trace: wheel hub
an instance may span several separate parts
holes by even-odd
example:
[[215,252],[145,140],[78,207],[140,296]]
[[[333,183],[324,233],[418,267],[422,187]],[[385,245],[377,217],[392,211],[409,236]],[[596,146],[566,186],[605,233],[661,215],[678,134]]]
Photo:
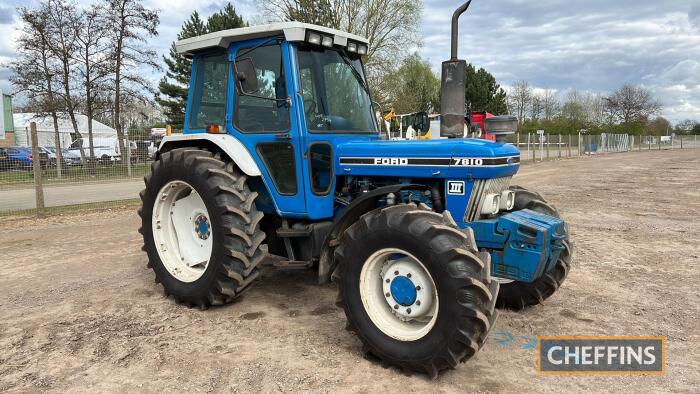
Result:
[[211,227],[208,219],[205,215],[201,214],[196,217],[195,222],[195,231],[198,237],[203,240],[207,240],[211,234],[210,227]]
[[390,287],[390,291],[393,298],[399,305],[404,306],[409,306],[413,304],[416,300],[417,296],[417,291],[415,286],[412,281],[405,276],[396,276],[391,282]]
[[417,319],[425,316],[431,309],[434,291],[432,281],[420,263],[411,258],[404,257],[396,260],[388,259],[385,264],[382,276],[383,290],[385,294],[385,299],[394,314],[402,320]]

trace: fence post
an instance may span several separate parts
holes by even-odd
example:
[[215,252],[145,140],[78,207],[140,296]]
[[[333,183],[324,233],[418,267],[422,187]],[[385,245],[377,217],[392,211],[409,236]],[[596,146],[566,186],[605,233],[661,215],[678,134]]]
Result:
[[516,146],[519,150],[520,140],[520,133],[516,133]]
[[32,154],[33,174],[35,186],[35,203],[37,216],[41,218],[44,214],[44,208],[45,208],[42,178],[41,160],[38,147],[38,136],[35,122],[31,122],[30,125],[31,136]]
[[558,134],[558,157],[560,158],[562,157],[561,148],[562,139],[561,138],[561,134]]
[[125,149],[127,150],[126,154],[127,164],[127,173],[128,177],[132,177],[131,157],[131,149],[129,137],[127,131],[126,138],[126,145]]
[[683,136],[681,133],[680,138],[680,149],[683,149]]
[[658,143],[658,149],[660,152],[661,148],[661,137],[659,134]]
[[530,156],[530,139],[531,141],[530,133],[528,133],[527,140],[527,157],[529,160]]
[[550,134],[546,134],[545,138],[546,148],[546,157],[548,161],[550,158],[550,156],[551,136]]

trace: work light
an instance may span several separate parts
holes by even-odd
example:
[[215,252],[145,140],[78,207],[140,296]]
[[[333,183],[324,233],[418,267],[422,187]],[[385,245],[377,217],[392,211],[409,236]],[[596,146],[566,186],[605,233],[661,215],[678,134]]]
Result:
[[358,54],[362,55],[366,55],[368,51],[368,49],[367,45],[359,45],[357,50]]
[[358,48],[357,49],[357,44],[353,42],[349,42],[347,47],[347,51],[351,53],[356,53]]
[[483,205],[481,210],[483,215],[494,215],[498,213],[500,208],[501,194],[487,194],[484,199]]
[[317,45],[321,45],[322,41],[322,38],[320,34],[315,32],[309,32],[307,35],[307,41],[311,44]]
[[332,47],[333,45],[333,37],[329,36],[323,36],[321,45],[325,47]]

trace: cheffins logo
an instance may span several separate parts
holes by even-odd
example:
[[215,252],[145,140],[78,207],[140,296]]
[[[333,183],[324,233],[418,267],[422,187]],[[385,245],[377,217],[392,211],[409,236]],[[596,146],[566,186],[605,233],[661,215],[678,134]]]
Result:
[[538,337],[538,374],[663,374],[665,370],[665,337],[625,336],[562,336],[560,337]]

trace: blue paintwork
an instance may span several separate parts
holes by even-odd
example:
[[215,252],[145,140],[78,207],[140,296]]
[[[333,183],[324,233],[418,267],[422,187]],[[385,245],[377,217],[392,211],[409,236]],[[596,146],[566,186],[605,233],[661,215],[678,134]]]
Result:
[[492,276],[527,282],[531,282],[554,267],[561,252],[564,248],[563,243],[566,236],[563,221],[557,218],[526,209],[506,214],[494,219],[480,220],[467,224],[474,232],[478,248],[490,251],[492,262]]
[[403,306],[408,306],[412,305],[416,301],[417,295],[417,291],[415,286],[411,280],[405,276],[396,276],[392,281],[390,285],[390,290],[392,298],[399,304]]
[[[497,218],[466,223],[463,217],[470,195],[474,180],[513,176],[519,170],[519,163],[513,162],[499,166],[454,166],[450,164],[425,166],[409,165],[340,165],[340,157],[353,158],[434,158],[438,159],[511,157],[520,155],[518,149],[513,146],[475,139],[450,139],[411,141],[381,141],[378,134],[356,134],[310,133],[306,124],[297,63],[295,44],[281,41],[281,50],[290,105],[291,128],[283,132],[243,133],[232,122],[236,96],[234,84],[229,82],[225,130],[241,141],[254,159],[262,174],[261,180],[251,179],[250,186],[261,194],[255,205],[264,212],[276,214],[284,218],[300,218],[313,220],[332,219],[342,214],[343,208],[334,204],[334,196],[338,178],[349,177],[391,178],[399,183],[432,184],[443,181],[447,191],[449,181],[464,182],[463,194],[445,194],[445,208],[455,215],[454,220],[462,228],[471,227],[475,232],[479,248],[488,250],[492,253],[493,275],[524,281],[532,281],[552,267],[560,253],[563,227],[561,220],[529,211],[523,211],[502,215]],[[258,143],[286,141],[293,145],[296,160],[293,169],[296,173],[298,193],[292,195],[281,195],[276,189],[268,171],[256,150]],[[333,159],[333,174],[324,174],[331,182],[330,192],[324,195],[314,194],[311,190],[308,150],[311,144],[322,142],[331,144]],[[392,295],[397,302],[410,305],[415,299],[415,288],[408,278],[398,277],[392,283]],[[241,49],[264,43],[269,37],[243,42],[233,43],[229,49],[229,59],[233,60]],[[201,93],[192,88],[188,97],[188,109],[185,121],[185,133],[204,133],[203,129],[188,128],[193,95]],[[414,194],[411,201],[422,201],[431,206],[430,198]],[[198,65],[195,60],[190,85],[195,86],[194,80]],[[232,68],[229,68],[229,81],[233,81]]]

